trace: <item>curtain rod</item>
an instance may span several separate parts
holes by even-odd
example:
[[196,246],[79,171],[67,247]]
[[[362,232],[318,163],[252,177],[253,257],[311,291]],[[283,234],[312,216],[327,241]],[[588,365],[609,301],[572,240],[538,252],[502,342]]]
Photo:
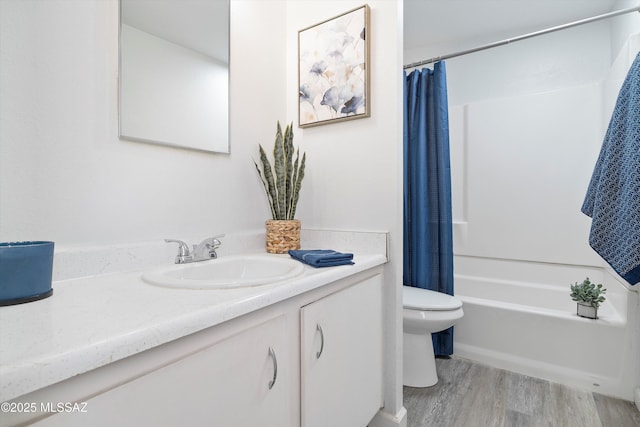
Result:
[[476,52],[504,45],[526,39],[549,33],[585,24],[592,22],[617,16],[633,12],[640,12],[640,5],[636,7],[615,11],[561,25],[545,29],[519,36],[487,44],[474,48],[463,51],[435,57],[430,59],[412,63],[404,66],[403,69],[414,68],[423,65],[430,64],[435,62]]

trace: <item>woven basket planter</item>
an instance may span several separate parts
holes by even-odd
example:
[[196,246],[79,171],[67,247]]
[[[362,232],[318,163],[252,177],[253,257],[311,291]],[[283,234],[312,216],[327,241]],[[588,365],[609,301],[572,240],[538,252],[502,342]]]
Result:
[[295,250],[300,249],[300,220],[267,220],[265,224],[266,226],[266,250],[268,253],[281,254],[287,253],[288,250]]

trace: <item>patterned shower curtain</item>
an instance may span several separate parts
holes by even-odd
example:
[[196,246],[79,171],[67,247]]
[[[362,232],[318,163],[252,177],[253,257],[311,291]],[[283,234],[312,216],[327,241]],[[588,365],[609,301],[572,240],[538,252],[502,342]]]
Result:
[[[452,223],[448,112],[445,63],[437,62],[432,69],[416,70],[405,76],[404,101],[404,213],[403,284],[437,291],[453,295],[453,268]],[[435,355],[451,355],[453,351],[453,327],[433,335]]]

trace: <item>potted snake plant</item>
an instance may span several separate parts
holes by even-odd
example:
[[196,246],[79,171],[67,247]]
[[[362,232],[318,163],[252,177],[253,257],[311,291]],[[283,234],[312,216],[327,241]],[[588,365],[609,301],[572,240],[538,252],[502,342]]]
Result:
[[583,317],[593,319],[598,319],[597,311],[601,303],[605,301],[604,295],[606,292],[602,284],[596,284],[590,281],[588,277],[581,283],[576,283],[570,286],[571,290],[570,297],[577,302],[577,315]]
[[306,152],[300,160],[300,151],[293,148],[293,123],[289,124],[283,132],[280,124],[278,121],[273,151],[273,165],[263,147],[259,145],[260,166],[254,159],[255,167],[262,183],[269,203],[272,219],[266,220],[266,250],[270,253],[284,253],[292,249],[300,249],[300,221],[294,218],[304,175],[306,159]]

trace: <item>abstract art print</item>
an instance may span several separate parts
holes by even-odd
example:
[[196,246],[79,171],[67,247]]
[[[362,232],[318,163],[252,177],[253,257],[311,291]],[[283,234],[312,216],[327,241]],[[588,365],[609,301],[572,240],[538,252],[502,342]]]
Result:
[[364,5],[331,19],[299,31],[298,37],[299,59],[299,124],[302,128],[340,121],[370,116],[369,75],[369,5]]

